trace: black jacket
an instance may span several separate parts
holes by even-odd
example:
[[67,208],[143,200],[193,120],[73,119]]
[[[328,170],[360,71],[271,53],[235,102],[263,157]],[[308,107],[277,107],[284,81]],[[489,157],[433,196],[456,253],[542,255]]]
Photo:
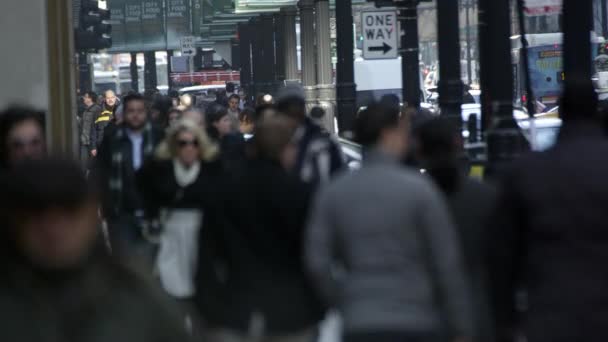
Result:
[[94,125],[95,121],[99,116],[102,110],[100,106],[94,103],[93,105],[85,109],[82,115],[80,131],[80,142],[82,146],[88,146],[92,145],[93,141],[91,138],[91,131]]
[[[210,283],[200,282],[199,297],[220,298],[213,292],[219,289],[224,304],[212,312],[206,305],[208,300],[199,300],[199,304],[210,324],[246,332],[255,312],[264,316],[265,327],[268,334],[282,334],[291,333],[315,326],[323,317],[323,309],[304,272],[302,244],[310,191],[304,184],[288,175],[277,163],[255,160],[248,163],[241,175],[237,176],[226,192],[223,229],[215,236],[220,239],[217,246],[221,249],[225,267],[225,279],[221,286],[209,289]],[[199,262],[199,267],[206,264]]]
[[[520,320],[529,342],[585,341],[608,341],[608,272],[604,271],[608,257],[608,211],[604,208],[608,200],[608,160],[608,143],[600,127],[589,123],[565,122],[555,147],[549,151],[532,155],[519,161],[511,171],[506,174],[502,182],[502,192],[498,207],[499,212],[494,220],[491,248],[492,264],[491,268],[493,295],[499,332],[504,337]],[[525,315],[516,313],[513,298],[518,289],[524,289],[527,294],[527,311]]]
[[180,325],[180,319],[176,311],[170,308],[159,290],[154,288],[133,273],[107,260],[96,260],[86,264],[82,269],[66,271],[44,272],[27,266],[23,263],[8,263],[4,259],[0,268],[3,275],[0,285],[0,326],[3,341],[38,342],[75,341],[82,342],[178,342],[190,340]]
[[[124,214],[133,214],[135,210],[140,210],[144,209],[144,204],[136,185],[135,174],[133,167],[132,148],[132,144],[126,132],[126,127],[123,125],[118,127],[105,137],[99,149],[94,172],[94,179],[100,182],[102,193],[102,203],[103,211],[105,216],[111,218]],[[149,145],[152,146],[150,155],[146,156],[145,154],[141,157],[144,165],[146,160],[151,158],[157,145],[162,141],[164,134],[163,130],[150,126],[149,134],[144,134],[142,152],[145,153],[145,146]],[[120,194],[116,194],[117,191],[112,189],[111,184],[118,172],[122,181]],[[114,157],[118,152],[122,157],[120,170],[117,170]]]
[[298,155],[295,168],[295,172],[301,180],[316,187],[321,184],[328,182],[330,178],[344,167],[344,158],[339,144],[329,133],[325,132],[322,128],[307,117],[296,133],[298,148]]
[[112,110],[107,110],[102,111],[100,115],[95,119],[94,123],[91,128],[90,139],[91,144],[90,145],[91,150],[98,149],[101,145],[103,141],[104,137],[104,132],[106,128],[110,123],[113,115]]
[[205,212],[207,208],[213,207],[219,200],[221,195],[222,189],[221,185],[224,177],[220,163],[216,162],[201,162],[201,166],[199,175],[194,183],[185,187],[178,185],[175,175],[173,161],[171,160],[149,160],[137,174],[137,184],[145,205],[146,213],[149,218],[157,218],[161,208],[176,209],[200,209]]

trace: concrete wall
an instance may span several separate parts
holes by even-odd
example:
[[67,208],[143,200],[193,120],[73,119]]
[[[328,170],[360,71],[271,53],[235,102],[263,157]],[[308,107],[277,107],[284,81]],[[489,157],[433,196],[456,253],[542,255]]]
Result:
[[0,12],[0,42],[2,49],[0,56],[0,109],[12,103],[27,104],[46,111],[49,107],[48,60],[46,9],[46,1],[38,0],[1,0],[4,10]]

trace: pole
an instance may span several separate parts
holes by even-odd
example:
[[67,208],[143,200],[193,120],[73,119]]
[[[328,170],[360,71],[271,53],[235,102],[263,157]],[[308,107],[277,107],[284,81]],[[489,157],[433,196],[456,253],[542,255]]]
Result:
[[441,110],[441,114],[455,123],[456,127],[462,127],[462,122],[461,107],[463,99],[463,85],[461,79],[460,53],[453,52],[460,52],[459,15],[459,7],[457,1],[438,1],[437,6],[437,15],[439,46],[439,54],[440,74],[438,87],[439,89],[439,102]]
[[354,53],[352,4],[350,0],[338,0],[336,4],[337,47],[337,109],[338,123],[340,134],[346,138],[352,138],[353,131],[356,112],[356,85],[354,82]]
[[487,135],[488,165],[487,173],[492,177],[500,173],[508,163],[526,151],[529,147],[527,142],[521,133],[518,125],[513,116],[513,81],[510,38],[511,22],[509,0],[479,0],[480,30],[484,33],[480,42],[482,46],[482,57],[481,61],[482,83],[481,87],[486,97],[482,108],[484,117],[492,116],[494,124],[490,129]]
[[405,0],[400,7],[400,20],[402,31],[401,41],[402,69],[402,79],[403,85],[402,94],[403,100],[409,107],[420,108],[420,86],[419,49],[417,9],[418,0]]
[[599,0],[599,4],[601,8],[602,25],[602,29],[603,37],[606,38],[608,37],[608,12],[607,1],[605,0]]
[[308,111],[316,103],[316,78],[315,42],[314,13],[314,0],[300,0],[298,4],[300,11],[300,31],[301,43],[302,65],[302,83],[305,93]]
[[467,62],[467,66],[468,84],[471,85],[472,83],[472,59],[471,38],[470,15],[470,11],[473,5],[472,0],[465,0],[465,6],[466,28],[465,30],[466,34],[466,40],[467,48],[466,46]]
[[286,78],[285,50],[285,41],[283,37],[285,33],[284,30],[284,22],[283,24],[284,16],[282,13],[276,13],[274,16],[274,25],[273,29],[274,35],[274,42],[275,60],[274,62],[276,66],[275,85],[275,90],[277,90],[281,87],[284,82]]
[[331,56],[330,25],[330,11],[329,0],[316,0],[316,17],[317,69],[317,100],[319,105],[324,109],[326,114],[323,118],[323,125],[328,132],[335,132],[334,122],[335,110],[335,89],[333,83]]
[[241,63],[240,70],[240,76],[241,88],[245,90],[248,99],[251,100],[253,94],[251,92],[252,71],[251,48],[251,40],[248,23],[240,23],[238,26],[239,37],[240,43],[240,59]]
[[78,63],[79,79],[79,83],[80,95],[84,94],[84,92],[92,90],[92,84],[91,67],[88,61],[88,57],[86,52],[78,52]]
[[287,81],[293,82],[298,81],[297,50],[296,21],[297,9],[294,7],[285,7],[281,9],[283,29],[283,34],[282,34],[284,50],[284,54],[285,76]]
[[139,92],[139,76],[137,62],[137,52],[133,52],[129,55],[131,55],[130,68],[131,86],[131,90],[135,92]]
[[155,51],[148,51],[144,53],[144,58],[145,62],[144,71],[144,83],[146,92],[155,92],[157,89],[157,79],[156,62]]
[[594,90],[592,80],[592,57],[590,35],[593,25],[593,6],[591,2],[583,1],[564,0],[563,6],[564,16],[564,65],[565,81],[561,111],[562,118],[566,124],[575,119],[597,120],[597,95]]
[[173,50],[167,50],[167,71],[168,87],[169,91],[173,89],[174,86],[173,81],[171,75],[173,66],[172,62],[172,58],[174,54]]
[[570,80],[577,78],[580,80],[586,80],[591,85],[592,68],[591,63],[591,46],[589,34],[592,28],[593,19],[592,15],[593,11],[592,3],[588,1],[580,1],[564,0],[563,6],[563,10],[565,14],[563,19],[564,27],[564,70],[566,77],[566,83]]
[[276,67],[275,62],[276,58],[275,53],[274,30],[274,18],[272,14],[263,14],[260,16],[261,20],[261,25],[260,29],[261,33],[260,44],[262,59],[262,69],[261,78],[262,82],[261,87],[261,91],[265,94],[273,94],[276,80]]
[[260,91],[261,91],[260,86],[263,70],[262,64],[264,63],[263,58],[261,54],[261,40],[262,40],[260,27],[261,25],[261,21],[259,17],[254,17],[250,19],[249,28],[249,36],[251,40],[252,70],[252,81],[250,84],[250,92],[251,96],[255,99]]

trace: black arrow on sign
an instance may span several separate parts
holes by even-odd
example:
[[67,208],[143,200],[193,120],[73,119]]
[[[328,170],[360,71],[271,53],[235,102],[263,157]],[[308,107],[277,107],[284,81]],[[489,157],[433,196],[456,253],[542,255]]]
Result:
[[381,46],[372,46],[368,47],[368,51],[373,52],[383,51],[384,55],[385,54],[392,50],[394,48],[386,43],[382,43],[384,44]]

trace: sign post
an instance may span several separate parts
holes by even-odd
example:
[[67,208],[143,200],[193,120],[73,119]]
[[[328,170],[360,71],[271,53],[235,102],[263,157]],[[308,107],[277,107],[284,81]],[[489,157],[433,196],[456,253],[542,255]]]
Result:
[[398,24],[398,20],[396,11],[386,10],[381,11],[367,11],[362,13],[363,47],[363,58],[368,60],[375,59],[394,59],[398,57],[398,41],[399,37]]
[[181,52],[183,56],[195,56],[197,51],[195,45],[196,37],[191,36],[181,37],[180,42],[181,48]]

